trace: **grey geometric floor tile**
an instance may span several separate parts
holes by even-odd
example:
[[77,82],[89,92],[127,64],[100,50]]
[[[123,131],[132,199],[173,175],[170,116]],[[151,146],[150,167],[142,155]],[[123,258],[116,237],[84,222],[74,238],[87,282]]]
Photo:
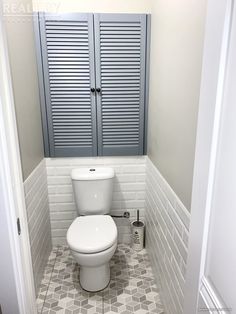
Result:
[[97,293],[90,293],[83,290],[79,283],[79,266],[71,256],[69,248],[65,246],[58,246],[53,249],[46,266],[37,301],[38,313],[43,314],[74,314],[81,313],[85,314],[118,313],[128,314],[130,313],[145,314],[149,313],[164,314],[163,307],[160,300],[159,289],[156,284],[153,275],[148,256],[145,250],[138,252],[134,251],[127,245],[119,244],[117,249],[110,263],[111,269],[111,280],[107,288]]

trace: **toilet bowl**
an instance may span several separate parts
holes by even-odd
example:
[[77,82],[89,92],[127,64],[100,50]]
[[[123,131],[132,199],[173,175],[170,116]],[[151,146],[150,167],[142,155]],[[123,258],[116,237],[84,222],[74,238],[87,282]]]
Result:
[[84,290],[95,292],[104,289],[109,284],[110,278],[110,269],[109,262],[112,257],[113,256],[117,246],[117,227],[110,215],[89,215],[87,216],[81,216],[76,218],[72,223],[67,232],[67,242],[74,258],[80,266],[80,273],[79,277],[81,286]]
[[72,223],[67,232],[67,242],[71,250],[73,256],[80,266],[80,283],[82,288],[88,291],[98,291],[103,289],[108,285],[110,278],[110,271],[109,262],[115,252],[117,245],[117,228],[113,220],[109,215],[112,201],[113,181],[115,174],[113,169],[108,167],[103,167],[83,168],[74,168],[71,173],[72,182],[76,207],[79,216]]

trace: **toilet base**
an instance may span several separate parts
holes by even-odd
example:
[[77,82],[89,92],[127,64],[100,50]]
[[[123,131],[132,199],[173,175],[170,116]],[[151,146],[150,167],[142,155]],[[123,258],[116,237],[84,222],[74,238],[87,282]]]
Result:
[[79,277],[80,283],[82,288],[87,291],[94,292],[102,290],[109,284],[110,278],[110,267],[109,262],[114,254],[117,246],[117,241],[111,247],[103,251],[96,253],[86,254],[71,250],[72,255],[80,266],[80,273]]
[[110,269],[109,262],[105,264],[97,267],[91,267],[81,266],[80,269],[80,281],[81,287],[85,290],[90,292],[94,292],[102,290],[107,287],[110,281]]

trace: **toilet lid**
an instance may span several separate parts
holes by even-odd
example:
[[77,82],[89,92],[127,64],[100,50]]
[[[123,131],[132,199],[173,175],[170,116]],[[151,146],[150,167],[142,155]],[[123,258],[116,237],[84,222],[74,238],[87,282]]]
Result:
[[107,215],[93,215],[89,216],[81,216],[75,219],[69,228],[67,232],[67,240],[68,244],[72,250],[83,253],[93,253],[100,252],[109,248],[116,242],[117,238],[117,229],[116,225],[111,217]]

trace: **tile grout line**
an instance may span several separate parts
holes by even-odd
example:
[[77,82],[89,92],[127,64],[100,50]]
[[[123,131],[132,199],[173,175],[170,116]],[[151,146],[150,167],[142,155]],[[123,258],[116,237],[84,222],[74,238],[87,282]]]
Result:
[[52,269],[49,281],[48,282],[47,290],[45,296],[42,308],[41,309],[40,314],[42,314],[44,307],[45,302],[47,297],[49,288],[50,286],[52,275],[54,271],[54,269],[58,255],[57,255],[59,248],[59,246],[57,246],[57,249],[55,254],[56,254]]
[[[158,286],[154,278],[148,255],[146,251],[140,254],[131,250],[130,246],[126,245],[119,245],[115,254],[111,262],[111,281],[106,290],[90,295],[81,293],[82,289],[79,283],[77,268],[74,267],[74,263],[71,263],[71,255],[67,247],[61,246],[55,247],[55,252],[56,256],[51,265],[51,270],[48,274],[48,287],[45,292],[44,303],[40,313],[59,312],[64,313],[65,310],[83,313],[99,313],[103,314],[108,313],[120,313],[124,311],[128,313],[135,313],[138,309],[143,313],[156,313],[163,314],[162,304],[158,297],[159,293]],[[60,268],[60,275],[55,277],[55,285],[51,286],[51,282],[54,282],[53,274],[57,263],[63,262]],[[65,302],[57,305],[52,303],[57,299],[65,299]],[[48,291],[53,292],[48,303],[47,301]],[[79,294],[78,303],[76,306],[74,302]],[[58,254],[61,247],[62,249],[62,254]],[[76,275],[76,281],[75,283],[73,274]],[[106,311],[105,308],[105,300],[106,302]],[[61,294],[64,297],[60,298]]]
[[[104,291],[102,291],[102,314],[106,313],[105,312],[104,307]],[[109,266],[110,268],[110,265]]]

